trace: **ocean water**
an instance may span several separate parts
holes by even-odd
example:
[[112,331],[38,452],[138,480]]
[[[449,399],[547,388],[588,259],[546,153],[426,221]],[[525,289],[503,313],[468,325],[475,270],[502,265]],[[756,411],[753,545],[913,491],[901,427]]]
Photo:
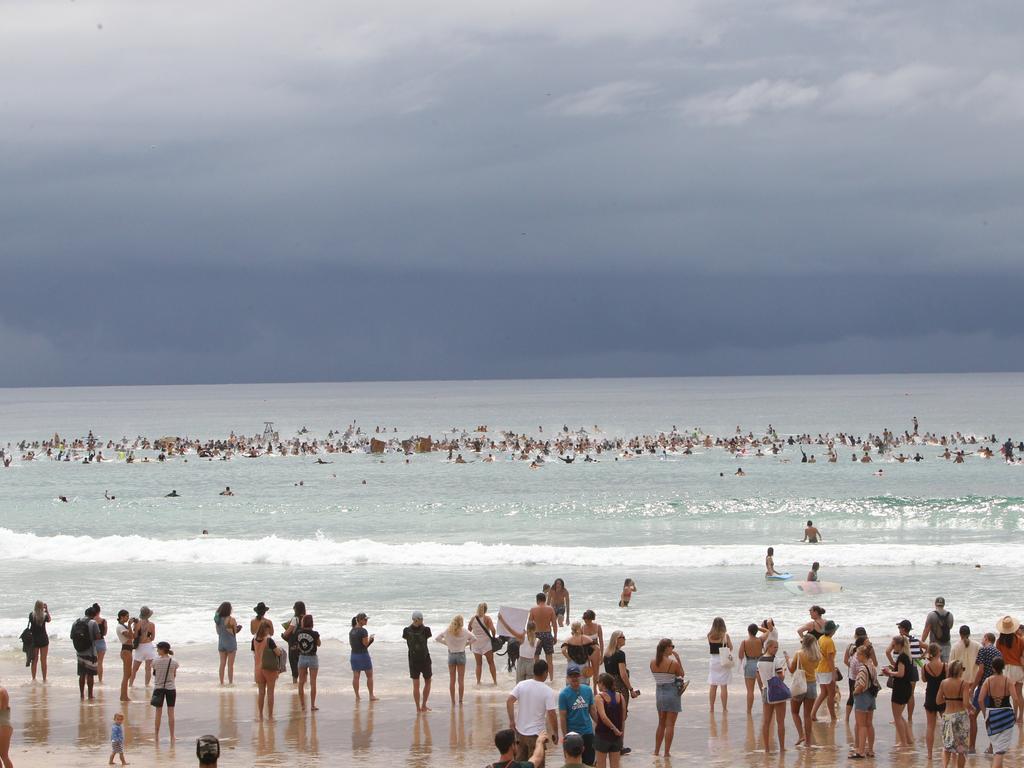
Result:
[[[736,458],[719,449],[697,449],[693,455],[616,460],[612,451],[593,464],[550,462],[538,470],[502,455],[493,463],[450,464],[445,454],[331,454],[321,466],[310,456],[204,461],[193,455],[158,464],[22,462],[0,470],[0,647],[12,648],[36,597],[50,603],[56,642],[66,644],[70,622],[95,600],[111,619],[120,607],[152,606],[160,636],[176,643],[216,643],[211,617],[219,602],[230,599],[240,620],[262,599],[281,620],[297,598],[305,601],[326,638],[345,638],[351,615],[366,610],[379,643],[396,643],[412,609],[422,610],[437,628],[455,613],[471,614],[479,602],[528,608],[541,585],[561,576],[570,590],[574,615],[593,607],[605,629],[624,628],[632,638],[697,640],[719,614],[739,636],[748,622],[773,616],[785,634],[804,621],[809,601],[762,579],[765,547],[775,546],[777,567],[802,575],[818,559],[824,579],[844,584],[844,592],[820,597],[844,638],[858,624],[881,636],[906,616],[918,626],[940,593],[957,619],[985,631],[1004,613],[1022,613],[1019,585],[1024,574],[1024,467],[971,456],[961,466],[939,458],[940,448],[922,445],[896,449],[925,455],[923,463],[852,463],[850,448],[840,448],[838,464],[825,463],[822,446],[804,446],[820,462],[802,465],[796,446],[777,456]],[[917,415],[922,432],[1024,438],[1024,374],[261,385],[0,390],[0,443],[93,433],[102,438],[183,435],[208,438],[260,433],[267,419],[287,438],[304,427],[319,438],[350,425],[436,437],[480,426],[553,436],[565,426],[609,437],[698,429],[716,435],[764,431],[771,423],[780,434],[905,431]],[[821,528],[826,542],[814,547],[798,543],[808,517]],[[615,606],[626,576],[640,587],[628,611]],[[228,484],[237,496],[217,495]]]

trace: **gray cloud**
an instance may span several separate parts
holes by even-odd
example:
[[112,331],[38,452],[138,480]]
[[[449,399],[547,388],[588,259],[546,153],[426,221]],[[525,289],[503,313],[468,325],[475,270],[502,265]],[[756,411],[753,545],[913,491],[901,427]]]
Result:
[[[653,374],[807,370],[1005,369],[1019,323],[1002,306],[1024,275],[1024,158],[1016,147],[1024,118],[1024,60],[1017,35],[1024,9],[849,0],[832,3],[650,0],[637,6],[574,0],[498,5],[458,0],[430,4],[308,2],[295,14],[265,2],[190,7],[80,1],[9,6],[0,30],[0,174],[0,354],[6,362],[0,384],[159,381],[175,359],[174,380]],[[935,284],[943,305],[908,309],[908,297]],[[956,349],[962,357],[935,361],[932,353]]]

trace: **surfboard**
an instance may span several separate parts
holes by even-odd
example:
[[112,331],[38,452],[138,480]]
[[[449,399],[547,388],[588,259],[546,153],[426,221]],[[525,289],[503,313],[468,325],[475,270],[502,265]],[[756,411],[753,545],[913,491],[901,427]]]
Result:
[[786,581],[792,578],[792,574],[788,573],[783,573],[779,574],[771,575],[766,575],[765,578],[766,580],[775,581]]
[[817,582],[799,581],[788,581],[783,586],[794,595],[812,595],[841,592],[845,588],[840,584],[835,582],[821,581]]

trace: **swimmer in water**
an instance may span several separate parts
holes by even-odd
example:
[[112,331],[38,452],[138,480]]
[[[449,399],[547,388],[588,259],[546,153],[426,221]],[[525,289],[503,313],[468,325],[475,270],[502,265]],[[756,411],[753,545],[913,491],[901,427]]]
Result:
[[105,490],[104,495],[105,499],[108,500],[115,500],[116,496],[111,495],[110,496],[109,491]]
[[818,543],[823,540],[819,530],[814,525],[812,520],[808,520],[806,525],[804,537],[802,541],[809,543]]
[[172,489],[172,491],[164,496],[167,497],[175,497],[175,498],[180,496],[177,491]]
[[223,496],[233,496],[235,495],[233,491],[231,490],[230,486],[226,486],[224,490],[218,495]]
[[64,502],[62,503],[67,503],[70,501],[67,497],[63,495],[59,495],[58,497],[59,501]]
[[779,575],[777,571],[774,568],[774,559],[773,561],[774,549],[772,546],[767,549],[767,554],[765,559],[766,577],[769,577]]
[[738,468],[734,474],[736,475],[734,476],[745,476],[746,474],[741,467],[739,468]]

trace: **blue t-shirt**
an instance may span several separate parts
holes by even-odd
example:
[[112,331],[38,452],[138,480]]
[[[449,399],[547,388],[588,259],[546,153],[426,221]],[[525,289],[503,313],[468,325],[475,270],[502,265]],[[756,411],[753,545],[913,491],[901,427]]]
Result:
[[584,734],[593,733],[593,725],[589,710],[594,704],[594,696],[592,690],[589,686],[580,684],[578,691],[568,686],[559,694],[559,711],[566,711],[566,722],[568,731]]

